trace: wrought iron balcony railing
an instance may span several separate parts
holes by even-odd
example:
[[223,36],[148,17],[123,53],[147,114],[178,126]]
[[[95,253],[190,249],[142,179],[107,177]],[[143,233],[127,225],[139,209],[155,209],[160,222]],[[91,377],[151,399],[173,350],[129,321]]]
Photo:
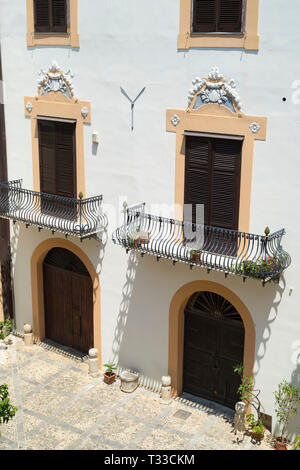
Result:
[[113,233],[113,242],[122,245],[128,251],[133,249],[139,251],[143,255],[147,253],[156,256],[158,261],[161,257],[173,260],[173,265],[177,262],[184,262],[190,265],[191,269],[195,266],[205,267],[208,271],[215,270],[224,272],[226,277],[230,274],[242,275],[244,279],[249,278],[260,279],[264,284],[269,281],[279,279],[279,275],[290,265],[291,261],[289,254],[284,251],[281,246],[282,237],[285,233],[284,229],[271,234],[266,228],[265,235],[258,235],[175,220],[145,213],[145,203],[127,209],[124,213],[124,224]]
[[27,226],[34,225],[40,229],[50,229],[53,233],[59,232],[84,239],[102,231],[107,226],[107,218],[101,209],[102,196],[99,196],[86,199],[74,199],[28,190],[21,187],[22,180],[16,180],[5,183],[0,183],[0,217],[17,221],[24,222]]

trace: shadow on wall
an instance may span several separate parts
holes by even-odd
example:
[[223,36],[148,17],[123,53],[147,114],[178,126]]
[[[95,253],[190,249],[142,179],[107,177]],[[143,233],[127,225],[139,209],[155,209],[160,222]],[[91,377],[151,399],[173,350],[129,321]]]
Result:
[[126,369],[138,372],[140,376],[140,383],[148,389],[159,391],[161,384],[161,377],[167,373],[168,337],[168,315],[160,311],[158,298],[159,282],[155,275],[155,270],[145,267],[146,257],[143,261],[137,253],[130,252],[126,275],[126,280],[122,292],[122,299],[119,310],[117,324],[114,335],[113,348],[114,362],[118,363],[121,370]]
[[268,341],[271,339],[271,331],[273,323],[275,322],[278,314],[278,310],[286,287],[286,283],[284,277],[282,277],[279,284],[268,284],[264,287],[262,287],[260,282],[255,280],[248,281],[252,283],[257,283],[257,289],[263,289],[261,292],[261,297],[258,297],[260,293],[259,290],[255,293],[257,294],[257,311],[252,313],[255,317],[256,340],[255,363],[254,377],[258,374],[260,369],[260,364],[266,353]]

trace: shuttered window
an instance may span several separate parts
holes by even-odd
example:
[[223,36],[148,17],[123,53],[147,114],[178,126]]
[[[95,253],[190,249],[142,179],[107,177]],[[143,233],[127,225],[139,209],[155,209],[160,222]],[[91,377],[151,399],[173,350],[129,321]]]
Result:
[[196,204],[204,204],[204,221],[205,225],[238,230],[240,189],[241,157],[242,141],[218,138],[186,137],[185,193],[185,204],[191,204],[193,208],[192,222],[196,222]]
[[242,32],[242,27],[243,5],[243,0],[193,0],[193,32]]
[[72,198],[76,197],[76,182],[75,155],[75,124],[69,123],[46,121],[39,121],[39,140],[40,162],[40,187],[41,192],[51,194]]
[[35,32],[67,32],[67,0],[34,0],[35,24]]

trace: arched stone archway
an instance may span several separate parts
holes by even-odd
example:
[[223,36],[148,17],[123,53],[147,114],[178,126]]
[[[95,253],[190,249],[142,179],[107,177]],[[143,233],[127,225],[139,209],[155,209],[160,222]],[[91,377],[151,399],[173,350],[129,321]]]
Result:
[[187,303],[193,294],[200,291],[213,292],[223,297],[234,306],[241,317],[243,321],[245,331],[244,354],[244,369],[245,375],[249,375],[253,374],[255,354],[255,326],[250,313],[247,307],[235,293],[223,285],[210,281],[193,281],[183,286],[176,292],[171,301],[169,315],[169,343],[168,364],[169,374],[172,379],[172,391],[175,396],[181,395],[183,388],[183,365],[184,343],[184,314]]
[[[44,241],[34,251],[31,258],[32,315],[33,315],[33,332],[34,336],[39,342],[45,338],[45,312],[44,312],[43,265],[45,258],[50,250],[54,248],[63,248],[73,253],[83,262],[92,280],[93,285],[93,331],[94,331],[94,347],[98,348],[99,356],[101,356],[101,310],[100,310],[100,283],[99,278],[94,266],[86,254],[77,245],[68,240],[60,238],[52,238]],[[99,364],[101,368],[101,357],[99,358]]]

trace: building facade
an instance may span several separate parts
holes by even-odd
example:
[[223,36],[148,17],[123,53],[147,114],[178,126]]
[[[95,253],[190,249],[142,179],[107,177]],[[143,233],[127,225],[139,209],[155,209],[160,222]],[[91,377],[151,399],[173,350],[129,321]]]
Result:
[[[86,353],[91,346],[99,348],[100,366],[109,361],[140,373],[143,384],[157,391],[162,375],[171,375],[174,394],[189,393],[233,407],[239,382],[232,366],[243,362],[245,374],[253,374],[266,414],[275,419],[274,391],[283,378],[300,385],[300,324],[298,318],[297,207],[299,199],[298,164],[299,78],[297,13],[292,18],[279,0],[247,0],[217,1],[168,0],[149,2],[142,0],[45,0],[0,1],[0,25],[5,115],[7,173],[1,173],[1,219],[10,221],[10,235],[4,244],[11,254],[12,290],[16,331],[21,331],[25,322],[32,324],[37,341],[46,338]],[[203,207],[204,223],[198,223],[196,205]],[[300,421],[300,416],[290,425],[293,433]],[[297,1],[292,0],[295,13],[300,10]]]

